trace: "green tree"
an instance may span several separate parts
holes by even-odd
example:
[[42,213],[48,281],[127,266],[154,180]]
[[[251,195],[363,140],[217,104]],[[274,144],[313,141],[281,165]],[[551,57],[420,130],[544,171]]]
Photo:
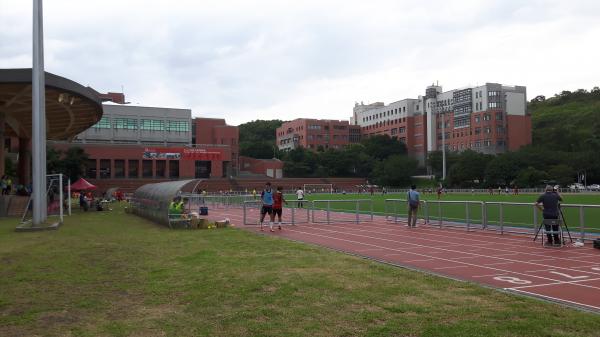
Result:
[[276,129],[282,125],[282,120],[256,120],[239,125],[239,139],[240,155],[261,159],[272,159],[276,154]]
[[453,163],[448,173],[448,184],[452,186],[469,187],[482,184],[485,176],[485,170],[489,162],[494,159],[494,156],[480,153],[470,150],[465,151],[454,155]]
[[576,174],[575,170],[570,166],[565,164],[559,164],[549,168],[548,173],[549,178],[556,181],[560,186],[566,186],[572,183],[576,180],[575,178]]
[[62,163],[63,173],[69,177],[73,181],[79,179],[83,174],[85,165],[89,159],[89,155],[85,152],[83,148],[79,147],[71,147],[64,153],[64,157],[62,159]]
[[515,185],[522,187],[537,187],[543,185],[544,181],[548,181],[548,175],[545,171],[538,170],[531,166],[520,171],[515,181]]
[[414,159],[405,155],[393,155],[384,160],[376,163],[372,175],[372,181],[379,185],[399,187],[406,187],[410,185],[411,181],[411,176],[415,174],[419,163]]
[[61,158],[63,154],[62,151],[49,147],[47,147],[46,156],[47,173],[52,174],[63,173],[64,164]]
[[407,150],[406,145],[398,140],[387,135],[376,135],[364,139],[360,142],[364,147],[366,153],[378,160],[386,159],[390,156],[395,155],[403,155],[407,154]]

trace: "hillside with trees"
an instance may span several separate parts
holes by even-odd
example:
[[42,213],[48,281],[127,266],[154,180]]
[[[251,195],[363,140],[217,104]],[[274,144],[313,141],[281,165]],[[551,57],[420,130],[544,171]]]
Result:
[[[577,177],[585,173],[588,183],[600,183],[600,93],[600,89],[596,87],[590,91],[582,89],[572,92],[566,90],[550,98],[538,96],[529,101],[528,108],[532,115],[533,144],[516,151],[495,156],[478,153],[469,150],[459,153],[447,153],[447,178],[444,184],[451,187],[481,187],[515,185],[522,187],[535,187],[550,182],[565,186],[577,181]],[[340,150],[331,149],[314,152],[300,148],[289,152],[278,152],[275,142],[275,131],[283,122],[279,120],[266,121],[258,120],[240,125],[240,154],[256,158],[279,158],[285,162],[284,174],[288,177],[364,177],[377,184],[393,186],[407,186],[410,182],[410,176],[422,171],[417,166],[416,161],[408,157],[405,145],[387,136],[380,136],[369,138]],[[429,153],[427,162],[433,174],[440,178],[442,169],[441,152]]]
[[256,120],[239,125],[239,137],[240,155],[260,159],[272,159],[276,154],[276,129],[282,125],[282,120]]
[[[564,91],[548,99],[539,95],[530,101],[528,108],[532,115],[532,144],[517,151],[495,156],[477,154],[471,151],[448,154],[447,161],[448,173],[446,182],[449,186],[464,187],[480,187],[512,185],[523,187],[541,186],[546,182],[553,182],[565,186],[577,181],[577,177],[583,174],[587,175],[587,183],[600,183],[600,159],[597,155],[600,151],[600,89],[597,87],[589,91],[581,89],[574,92]],[[437,176],[441,175],[441,153],[431,153],[428,161]]]

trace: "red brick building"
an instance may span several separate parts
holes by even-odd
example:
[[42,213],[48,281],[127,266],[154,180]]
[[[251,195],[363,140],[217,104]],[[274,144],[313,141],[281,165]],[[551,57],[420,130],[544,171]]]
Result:
[[352,125],[347,121],[308,119],[297,119],[292,121],[283,123],[281,127],[276,129],[276,139],[277,145],[280,150],[288,150],[300,147],[313,150],[321,148],[325,150],[330,148],[334,149],[338,149],[351,143],[356,143],[360,141],[360,127]]
[[48,143],[51,147],[63,151],[73,146],[82,147],[90,158],[86,166],[84,176],[92,180],[129,179],[149,179],[222,178],[237,175],[239,168],[239,129],[235,126],[227,125],[224,119],[204,118],[191,118],[191,111],[187,109],[178,109],[138,106],[126,104],[114,104],[113,100],[125,100],[114,93],[109,93],[107,98],[111,103],[103,103],[103,118],[89,129],[80,134],[71,142],[58,142]]

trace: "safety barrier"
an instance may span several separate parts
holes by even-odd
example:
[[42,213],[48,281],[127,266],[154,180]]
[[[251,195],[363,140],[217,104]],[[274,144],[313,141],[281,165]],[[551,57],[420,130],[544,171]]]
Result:
[[[481,229],[495,231],[501,234],[507,233],[526,234],[535,234],[539,228],[542,220],[541,214],[534,203],[489,202],[475,201],[453,201],[430,200],[421,202],[421,207],[419,217],[424,219],[428,225],[442,227],[463,227],[468,230]],[[561,204],[561,216],[574,239],[591,240],[600,237],[600,205]],[[385,212],[386,220],[397,223],[399,219],[407,219],[408,206],[406,199],[385,199]]]
[[[282,210],[282,224],[290,224],[292,225],[309,223],[311,219],[310,214],[311,208],[284,207]],[[243,225],[255,225],[259,224],[262,206],[262,202],[252,200],[254,201],[247,201],[243,202]],[[268,215],[266,214],[264,223],[268,225],[269,219]]]
[[311,205],[312,215],[311,222],[316,223],[329,223],[351,222],[355,223],[364,222],[372,222],[374,218],[373,205],[373,201],[370,199],[357,199],[353,200],[318,200],[310,201]]

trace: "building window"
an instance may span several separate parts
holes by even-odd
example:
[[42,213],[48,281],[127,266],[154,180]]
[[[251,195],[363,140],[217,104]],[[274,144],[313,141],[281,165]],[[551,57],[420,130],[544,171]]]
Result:
[[93,128],[98,129],[110,129],[111,127],[111,125],[109,117],[102,117],[102,119],[97,123],[93,126]]
[[483,116],[483,120],[486,121],[490,121],[491,119],[491,115],[489,114],[484,114]]
[[475,123],[478,123],[476,124],[480,123],[480,116],[475,116]]
[[128,178],[138,178],[139,176],[139,161],[137,160],[129,160],[128,165]]
[[498,126],[497,129],[497,133],[499,134],[503,134],[504,132],[504,127],[502,126]]
[[140,129],[142,130],[155,131],[164,131],[165,127],[164,122],[163,120],[145,119],[142,119],[140,125]]
[[153,177],[153,173],[152,162],[151,160],[143,160],[142,165],[142,174],[143,178],[151,178]]
[[479,135],[481,132],[481,128],[475,128],[475,135]]
[[137,126],[138,124],[136,119],[126,118],[115,118],[114,121],[114,128],[116,129],[120,129],[137,130]]
[[114,161],[114,170],[115,178],[125,178],[125,161],[121,159],[122,160],[117,160],[119,159],[115,160]]
[[491,141],[489,140],[484,140],[483,144],[486,148],[487,147],[491,146]]
[[179,161],[177,160],[170,160],[169,163],[169,178],[179,178]]
[[163,178],[165,177],[166,169],[166,161],[164,160],[157,160],[156,163],[156,177],[159,178]]
[[167,124],[166,131],[175,132],[189,132],[189,125],[188,121],[167,121]]
[[111,160],[109,159],[101,159],[100,162],[100,179],[109,179],[111,176]]
[[496,115],[496,120],[500,120],[499,121],[503,120],[503,113],[501,112],[497,112]]

